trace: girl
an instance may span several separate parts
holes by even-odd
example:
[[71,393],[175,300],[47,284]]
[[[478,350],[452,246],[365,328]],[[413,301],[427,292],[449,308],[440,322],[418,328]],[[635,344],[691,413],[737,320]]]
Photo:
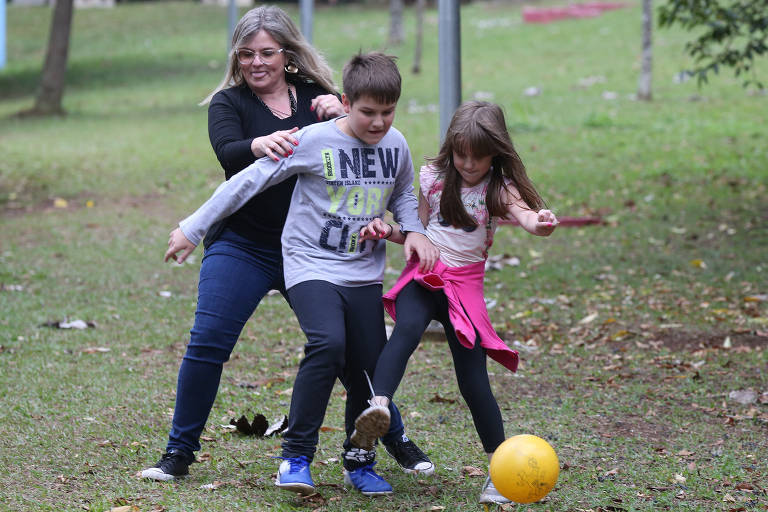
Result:
[[[453,358],[459,388],[471,412],[476,429],[488,458],[505,439],[501,414],[490,387],[486,366],[486,354],[512,371],[517,371],[518,353],[507,346],[494,331],[489,319],[483,296],[484,265],[499,218],[515,218],[526,231],[539,236],[550,236],[558,223],[552,211],[541,209],[543,201],[528,178],[525,168],[510,139],[502,110],[493,103],[471,101],[461,105],[454,115],[439,153],[420,172],[419,214],[429,239],[440,251],[440,257],[431,272],[421,272],[416,261],[409,261],[394,287],[383,297],[385,309],[396,322],[392,336],[379,357],[374,376],[372,405],[358,417],[352,443],[378,437],[387,427],[374,420],[390,402],[404,373],[408,359],[417,346],[429,322],[435,318],[443,324]],[[375,219],[360,232],[361,239],[386,239],[401,244],[405,237],[399,228]],[[505,503],[510,501],[499,494],[487,477],[481,492],[480,503]]]

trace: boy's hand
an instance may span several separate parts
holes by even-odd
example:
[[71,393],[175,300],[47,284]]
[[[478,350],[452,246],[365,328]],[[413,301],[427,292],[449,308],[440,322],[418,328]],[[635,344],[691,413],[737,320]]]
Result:
[[394,228],[390,225],[379,218],[375,218],[366,226],[361,229],[359,238],[361,241],[366,240],[378,240],[388,238],[393,232]]
[[406,237],[404,244],[404,249],[406,261],[408,262],[414,253],[419,257],[419,270],[422,272],[431,271],[435,263],[439,257],[439,251],[426,236],[415,232],[409,232]]
[[[168,244],[169,247],[164,256],[164,262],[167,262],[171,258],[179,264],[183,263],[194,250],[197,247],[189,241],[183,233],[180,228],[175,228],[170,234]],[[183,251],[180,256],[175,255],[180,251]]]
[[546,209],[541,209],[537,215],[537,222],[535,228],[535,234],[542,236],[549,236],[554,230],[558,223],[557,219],[554,213]]

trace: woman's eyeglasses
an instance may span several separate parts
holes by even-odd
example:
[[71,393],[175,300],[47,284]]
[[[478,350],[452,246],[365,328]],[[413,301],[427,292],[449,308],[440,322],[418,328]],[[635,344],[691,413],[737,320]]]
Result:
[[277,49],[269,48],[255,51],[248,48],[237,48],[235,51],[239,64],[244,66],[251,65],[257,56],[260,62],[265,65],[269,65],[273,63],[282,52],[286,51],[282,48]]

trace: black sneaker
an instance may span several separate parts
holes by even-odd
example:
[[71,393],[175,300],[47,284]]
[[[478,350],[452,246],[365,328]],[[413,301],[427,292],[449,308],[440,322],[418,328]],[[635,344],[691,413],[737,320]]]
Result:
[[194,456],[191,461],[183,452],[177,450],[170,450],[163,455],[160,460],[153,467],[146,469],[141,472],[141,477],[159,481],[168,481],[187,476],[189,472],[188,468],[191,462],[194,462]]
[[430,460],[415,443],[403,435],[401,439],[391,444],[384,444],[385,448],[388,454],[394,458],[404,471],[409,474],[417,474],[427,476],[433,475],[435,469],[434,465]]

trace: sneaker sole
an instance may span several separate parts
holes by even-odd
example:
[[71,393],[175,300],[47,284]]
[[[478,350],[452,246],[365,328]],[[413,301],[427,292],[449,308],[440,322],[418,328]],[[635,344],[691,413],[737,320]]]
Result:
[[361,413],[355,421],[355,430],[350,438],[350,442],[357,447],[368,451],[372,450],[377,439],[387,433],[390,425],[390,417],[388,409],[381,407],[370,407]]
[[177,476],[170,474],[164,472],[158,468],[149,468],[141,472],[141,477],[157,481],[170,481],[186,477],[188,475],[179,475]]
[[283,490],[294,492],[307,496],[315,493],[315,488],[307,484],[297,483],[287,483],[283,484],[277,481],[274,484]]
[[386,453],[397,463],[404,473],[411,475],[428,476],[432,476],[435,472],[435,467],[433,463],[430,463],[430,467],[422,470],[418,469],[411,469],[403,466],[398,462],[396,457],[389,452],[389,450],[385,449]]

